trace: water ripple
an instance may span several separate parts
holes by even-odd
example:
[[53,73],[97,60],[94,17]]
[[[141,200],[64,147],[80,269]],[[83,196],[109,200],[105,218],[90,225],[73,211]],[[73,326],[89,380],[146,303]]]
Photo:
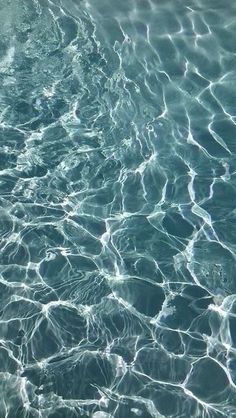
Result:
[[0,417],[90,418],[173,417],[235,417],[236,402],[235,271],[235,123],[235,4],[230,1],[207,0],[165,1],[145,0],[96,1],[54,0],[0,1],[0,143],[0,368],[1,384]]

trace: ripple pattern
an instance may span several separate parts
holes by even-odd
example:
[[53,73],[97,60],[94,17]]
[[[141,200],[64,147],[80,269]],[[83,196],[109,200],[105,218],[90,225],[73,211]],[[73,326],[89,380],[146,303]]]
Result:
[[235,3],[231,0],[121,0],[0,0],[0,348],[0,418],[136,418],[207,418],[236,417],[236,283],[235,279],[236,223],[236,117],[235,111],[236,87],[236,48]]

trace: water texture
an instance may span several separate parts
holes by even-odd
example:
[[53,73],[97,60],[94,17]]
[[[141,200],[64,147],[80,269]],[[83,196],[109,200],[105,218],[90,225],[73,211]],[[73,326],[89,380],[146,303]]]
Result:
[[231,418],[236,417],[236,113],[236,3],[232,0],[11,0],[0,0],[0,406],[0,418],[152,418]]

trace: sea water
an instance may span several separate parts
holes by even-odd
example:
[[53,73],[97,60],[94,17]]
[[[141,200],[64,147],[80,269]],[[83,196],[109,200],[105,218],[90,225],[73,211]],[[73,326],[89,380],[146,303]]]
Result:
[[236,417],[236,91],[236,2],[230,0],[0,0],[0,406],[0,418],[139,418],[207,418]]

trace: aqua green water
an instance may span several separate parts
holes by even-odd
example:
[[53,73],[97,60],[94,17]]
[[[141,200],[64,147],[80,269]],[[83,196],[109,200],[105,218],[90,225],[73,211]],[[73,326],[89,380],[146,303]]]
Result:
[[0,318],[0,418],[73,418],[77,417],[104,418],[199,418],[236,417],[236,291],[235,267],[236,231],[236,110],[236,3],[231,0],[80,0],[0,0]]

